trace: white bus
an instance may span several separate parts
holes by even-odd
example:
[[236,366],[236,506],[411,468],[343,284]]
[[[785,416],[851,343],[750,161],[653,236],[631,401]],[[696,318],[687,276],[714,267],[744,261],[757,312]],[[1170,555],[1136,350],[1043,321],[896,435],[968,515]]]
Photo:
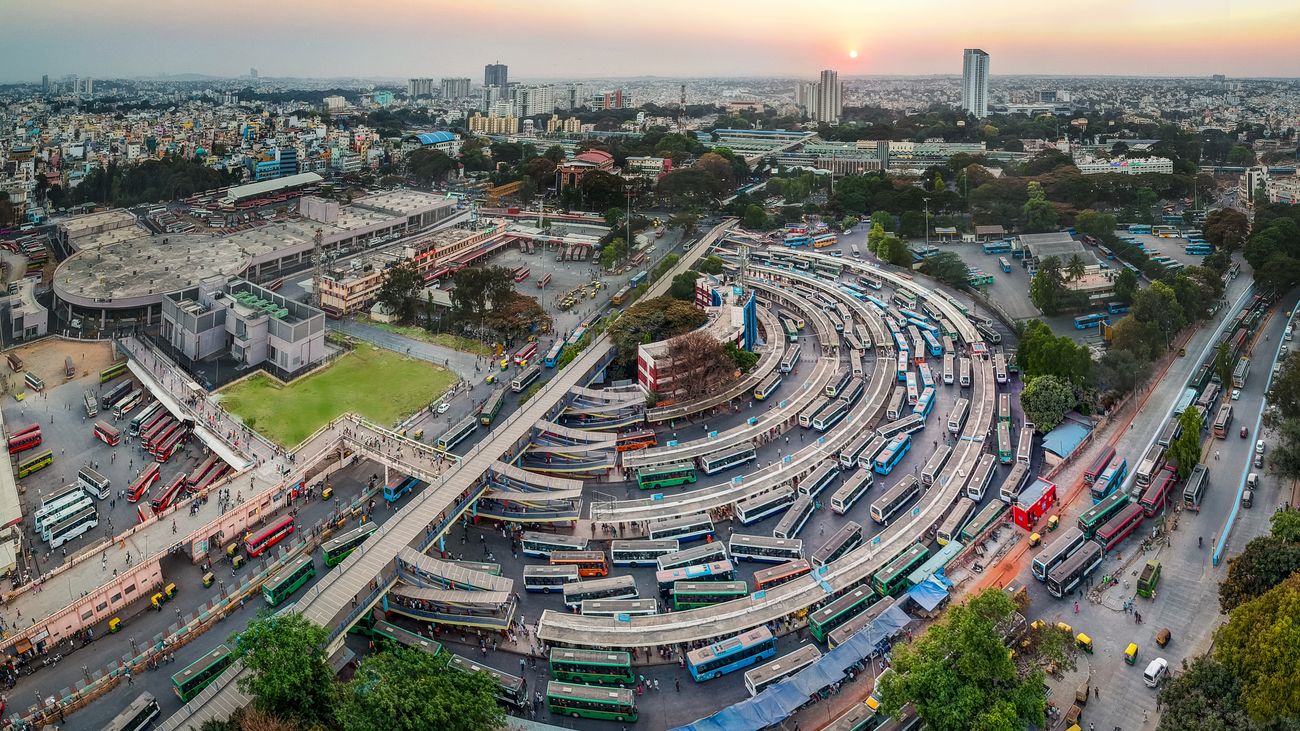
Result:
[[78,468],[78,484],[87,492],[101,500],[109,499],[111,484],[110,480],[88,466]]
[[793,372],[799,363],[800,358],[801,348],[799,344],[795,344],[786,351],[779,364],[779,373],[786,374]]
[[942,376],[944,385],[950,385],[954,384],[955,378],[955,370],[954,366],[955,358],[952,353],[945,353],[943,361],[943,374]]
[[978,502],[982,501],[992,478],[997,459],[995,455],[989,454],[984,454],[970,476],[965,488],[965,495]]
[[51,549],[57,548],[67,542],[72,540],[97,527],[98,523],[97,511],[92,504],[79,512],[52,526],[47,537]]
[[813,420],[824,411],[831,407],[833,400],[829,397],[823,396],[819,397],[810,404],[805,407],[798,415],[798,422],[801,427],[810,429],[813,425]]
[[659,571],[665,571],[677,568],[730,560],[726,546],[721,541],[705,542],[696,546],[661,555],[654,560]]
[[848,521],[828,540],[813,552],[811,560],[814,567],[821,567],[829,564],[861,545],[863,538],[863,533],[861,525],[854,521]]
[[1035,578],[1041,581],[1046,581],[1048,574],[1058,565],[1083,544],[1086,539],[1085,534],[1076,527],[1069,527],[1059,536],[1041,548],[1033,560],[1031,566],[1031,570]]
[[522,552],[526,555],[549,558],[550,554],[555,551],[581,551],[586,550],[589,540],[587,537],[572,535],[564,535],[531,531],[525,531],[522,540]]
[[80,513],[86,509],[94,506],[94,501],[82,490],[74,501],[62,503],[60,506],[40,517],[36,527],[43,540],[50,541],[54,530],[60,523]]
[[735,515],[743,525],[749,525],[777,512],[794,502],[795,496],[795,490],[787,485],[782,485],[772,490],[735,502]]
[[1139,464],[1135,477],[1137,486],[1144,488],[1149,487],[1154,476],[1163,464],[1165,452],[1165,448],[1158,444],[1152,444]]
[[1031,425],[1026,425],[1021,428],[1017,450],[1017,454],[1016,461],[1025,465],[1030,465],[1032,461],[1034,429]]
[[795,674],[819,660],[823,653],[814,645],[808,644],[772,661],[744,672],[745,687],[752,698],[768,687]]
[[839,474],[839,466],[834,460],[826,460],[821,463],[809,474],[800,480],[797,489],[800,494],[815,498],[828,486],[832,483]]
[[936,531],[936,542],[942,546],[958,539],[962,529],[975,511],[978,505],[975,501],[964,496],[959,498],[957,502],[946,515]]
[[707,513],[698,513],[670,519],[658,520],[650,522],[649,539],[656,540],[675,539],[682,542],[704,538],[714,533],[714,524]]
[[524,567],[523,577],[525,590],[531,592],[551,593],[553,591],[561,591],[565,584],[579,580],[578,565],[529,565]]
[[858,468],[841,486],[832,496],[830,505],[833,512],[839,515],[845,515],[859,499],[870,489],[874,482],[873,470]]
[[921,488],[919,481],[912,475],[906,475],[892,488],[870,506],[870,515],[875,522],[887,526],[894,516],[909,502],[919,495]]
[[658,557],[679,551],[680,543],[674,539],[664,540],[613,540],[611,546],[611,561],[613,565],[634,567],[655,565]]
[[582,601],[602,599],[639,599],[635,578],[629,575],[621,575],[588,580],[581,580],[564,584],[563,589],[564,602],[567,607],[574,609],[580,608]]
[[605,617],[632,616],[645,616],[658,614],[658,602],[654,599],[616,599],[614,600],[586,600],[581,603],[580,613],[584,616],[601,616]]
[[969,387],[971,383],[972,364],[970,358],[964,356],[959,359],[959,387]]
[[904,400],[906,393],[904,388],[894,388],[891,393],[887,406],[886,413],[886,418],[891,421],[901,418],[904,414]]
[[811,516],[815,508],[814,500],[806,495],[799,495],[787,510],[773,531],[773,536],[782,539],[790,539],[795,538]]
[[730,552],[736,561],[748,560],[769,563],[782,563],[802,558],[803,541],[798,539],[785,539],[756,535],[733,533],[730,539]]
[[963,427],[969,411],[969,400],[963,397],[957,399],[947,419],[947,427],[950,432],[954,434],[960,434]]
[[1011,505],[1015,502],[1029,474],[1029,464],[1025,462],[1016,462],[1003,482],[999,489],[999,499]]
[[756,456],[754,448],[748,441],[702,456],[700,462],[702,470],[708,475],[713,475],[741,464],[754,460]]
[[921,482],[923,486],[928,487],[933,485],[938,476],[945,466],[952,453],[952,448],[947,445],[940,445],[932,454],[930,458],[925,465],[921,472]]

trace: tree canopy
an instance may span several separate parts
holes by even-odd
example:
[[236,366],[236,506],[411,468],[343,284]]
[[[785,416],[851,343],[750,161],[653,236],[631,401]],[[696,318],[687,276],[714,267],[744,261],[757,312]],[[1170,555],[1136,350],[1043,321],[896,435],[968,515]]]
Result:
[[445,659],[418,649],[395,646],[362,659],[352,680],[340,688],[338,695],[338,726],[343,731],[369,731],[373,729],[390,729],[394,731],[424,731],[428,729],[444,729],[448,731],[475,731],[501,727],[506,719],[496,700],[496,680],[485,673],[466,673],[448,668]]
[[332,717],[334,677],[325,650],[329,635],[328,630],[293,612],[279,615],[265,613],[250,622],[245,630],[231,637],[234,651],[249,672],[238,680],[239,689],[251,696],[255,707],[261,711],[291,718],[310,726],[327,722]]
[[1076,400],[1073,390],[1068,382],[1056,376],[1045,375],[1033,378],[1021,392],[1020,399],[1026,421],[1032,422],[1038,431],[1045,433],[1060,424],[1064,419],[1065,414],[1074,408]]
[[628,308],[609,329],[608,333],[618,352],[617,359],[625,364],[635,362],[637,345],[654,342],[677,336],[699,327],[707,321],[707,316],[690,302],[686,302],[666,296],[637,302]]
[[417,298],[424,286],[424,281],[412,260],[403,260],[385,271],[381,286],[377,294],[377,301],[400,321],[408,321],[414,315],[418,302]]
[[1039,320],[1032,320],[1023,327],[1020,334],[1020,346],[1017,352],[1017,361],[1026,377],[1032,379],[1042,375],[1054,375],[1067,383],[1082,384],[1088,377],[1091,366],[1091,357],[1088,348],[1067,336],[1056,336],[1047,324]]
[[1199,461],[1201,450],[1201,432],[1204,422],[1204,416],[1199,408],[1194,405],[1188,405],[1178,417],[1181,432],[1177,438],[1173,440],[1169,446],[1169,459],[1177,465],[1179,479],[1184,480],[1188,478]]

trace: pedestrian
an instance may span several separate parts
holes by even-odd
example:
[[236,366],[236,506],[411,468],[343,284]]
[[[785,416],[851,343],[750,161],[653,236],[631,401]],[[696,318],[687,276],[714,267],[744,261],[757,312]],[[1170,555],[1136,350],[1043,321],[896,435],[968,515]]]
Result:
[[1078,614],[1080,610],[1079,602],[1076,600],[1074,603],[1073,609],[1075,614]]
[[1099,699],[1099,686],[1094,686],[1093,691],[1094,689],[1094,697],[1095,699]]
[[676,691],[680,693],[681,686],[680,681],[680,679],[675,678],[674,682]]

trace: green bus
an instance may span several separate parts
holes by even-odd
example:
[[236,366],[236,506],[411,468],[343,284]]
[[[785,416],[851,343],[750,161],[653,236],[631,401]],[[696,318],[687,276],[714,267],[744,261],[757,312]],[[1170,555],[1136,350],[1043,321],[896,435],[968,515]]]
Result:
[[1212,366],[1208,363],[1203,363],[1189,382],[1188,386],[1195,389],[1199,392],[1204,390],[1205,387],[1210,381],[1212,373]]
[[821,642],[825,642],[829,632],[868,608],[876,598],[875,593],[864,583],[825,606],[812,612],[809,616],[809,628],[814,637]]
[[558,680],[578,682],[591,682],[601,684],[630,684],[635,682],[635,675],[632,671],[630,653],[621,651],[605,651],[565,648],[554,648],[550,651],[549,662],[552,676]]
[[674,609],[679,610],[704,607],[748,596],[748,584],[744,581],[678,581],[672,586]]
[[492,392],[482,406],[478,414],[479,420],[481,424],[486,426],[490,424],[500,411],[503,405],[506,391],[506,387],[502,387]]
[[872,586],[877,593],[882,596],[894,596],[902,590],[908,588],[907,578],[914,569],[926,560],[929,551],[924,544],[917,543],[896,557],[883,568],[872,576]]
[[353,529],[332,538],[321,546],[326,567],[333,567],[340,563],[377,530],[377,524],[371,521],[359,525]]
[[637,471],[637,480],[639,489],[655,489],[697,482],[696,466],[690,462],[682,462],[664,465],[643,468]]
[[203,656],[172,677],[173,688],[183,703],[187,703],[219,676],[235,660],[232,652],[223,644]]
[[969,542],[983,534],[985,530],[997,520],[1007,508],[1007,503],[997,500],[992,500],[971,519],[965,525],[959,533],[959,539],[963,542]]
[[105,383],[115,379],[127,373],[128,369],[128,361],[124,360],[100,371],[99,378],[100,383]]
[[441,644],[383,620],[376,620],[370,631],[373,637],[380,637],[405,647],[423,650],[434,656],[438,655],[442,648]]
[[48,449],[18,463],[16,475],[19,478],[23,478],[43,469],[51,464],[54,460],[53,451]]
[[636,722],[638,715],[633,691],[626,689],[590,686],[552,681],[548,681],[546,694],[548,707],[551,712],[556,714],[624,722]]
[[1078,528],[1084,533],[1085,537],[1091,539],[1101,526],[1128,504],[1130,498],[1121,490],[1116,490],[1093,506],[1078,518]]
[[308,554],[296,559],[272,575],[263,586],[263,595],[269,606],[275,607],[315,575],[315,568],[312,556]]

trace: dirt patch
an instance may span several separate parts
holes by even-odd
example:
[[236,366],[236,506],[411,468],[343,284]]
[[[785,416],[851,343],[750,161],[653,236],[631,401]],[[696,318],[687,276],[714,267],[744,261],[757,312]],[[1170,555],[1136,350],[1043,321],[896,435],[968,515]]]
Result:
[[[113,363],[113,348],[109,341],[84,342],[52,337],[24,345],[5,351],[17,355],[23,362],[25,372],[31,372],[43,380],[49,388],[62,384],[66,381],[64,371],[65,359],[70,357],[76,369],[75,378],[96,374]],[[23,390],[23,375],[13,373],[6,362],[0,366],[10,390]]]

